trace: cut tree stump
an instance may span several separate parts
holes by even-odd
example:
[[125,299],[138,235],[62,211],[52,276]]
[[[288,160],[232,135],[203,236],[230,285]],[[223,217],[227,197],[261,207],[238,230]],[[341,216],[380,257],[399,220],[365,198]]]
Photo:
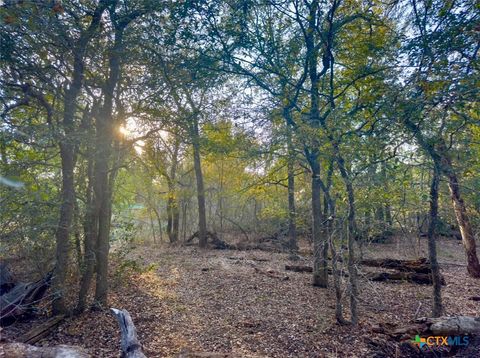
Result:
[[61,345],[53,347],[38,347],[22,343],[9,343],[0,345],[0,357],[5,358],[89,358],[90,356],[85,350],[79,347],[73,346]]
[[119,324],[121,332],[121,341],[122,357],[127,358],[146,358],[143,352],[139,341],[138,340],[135,326],[131,317],[128,311],[111,308],[111,310],[115,316]]
[[18,339],[21,343],[30,344],[34,344],[40,340],[45,337],[56,327],[62,322],[65,316],[64,315],[60,315],[51,318],[40,325],[36,327],[29,331]]
[[[387,272],[381,272],[379,273],[370,273],[366,274],[367,278],[372,281],[382,282],[391,281],[402,281],[420,284],[424,284],[429,285],[433,284],[432,278],[431,274],[418,273],[412,272],[395,272],[391,273]],[[441,280],[441,284],[444,285],[446,284],[444,279],[442,275]]]
[[373,267],[379,267],[383,268],[394,269],[405,272],[413,272],[427,274],[431,273],[431,268],[430,264],[426,258],[422,258],[415,260],[404,260],[392,259],[388,258],[386,259],[366,259],[361,261],[362,265]]

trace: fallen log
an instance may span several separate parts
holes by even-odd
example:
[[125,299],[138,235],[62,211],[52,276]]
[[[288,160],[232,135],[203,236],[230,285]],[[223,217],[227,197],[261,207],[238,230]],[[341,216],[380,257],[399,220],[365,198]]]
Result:
[[[387,358],[395,356],[416,358],[456,356],[457,357],[480,357],[480,317],[458,316],[451,317],[427,318],[425,317],[416,319],[410,322],[405,325],[399,326],[389,323],[382,323],[372,329],[372,333],[383,334],[383,338],[379,336],[371,338],[367,342],[373,351],[369,356],[377,358]],[[453,337],[469,335],[468,345],[433,345],[428,347],[428,349],[421,349],[416,345],[411,343],[417,335],[423,338],[431,336]]]
[[[378,273],[370,273],[366,274],[367,278],[372,281],[382,282],[387,281],[404,281],[413,283],[430,285],[434,283],[433,282],[431,274],[418,273],[412,272],[395,272],[391,273],[387,272],[382,272]],[[443,275],[441,278],[441,284],[444,285],[446,284]]]
[[303,272],[311,273],[313,272],[313,268],[309,266],[299,265],[285,265],[285,270],[290,271],[296,272],[300,272],[305,273]]
[[139,341],[137,337],[136,329],[134,325],[133,321],[128,311],[111,308],[111,310],[115,316],[119,324],[121,332],[121,342],[122,358],[146,358],[143,352]]
[[40,340],[45,337],[56,327],[62,322],[65,316],[64,315],[60,315],[51,318],[40,325],[36,327],[29,331],[21,337],[20,336],[19,342],[27,344],[34,344]]
[[[302,273],[311,273],[313,272],[313,268],[309,266],[299,265],[285,265],[285,270],[290,271]],[[341,271],[343,272],[339,272],[339,274],[345,277],[348,277],[348,273]],[[332,269],[330,268],[328,268],[328,274],[332,275],[333,273]]]
[[405,272],[412,272],[428,274],[431,272],[431,268],[430,264],[426,258],[422,258],[415,260],[404,260],[392,259],[388,258],[386,259],[365,259],[361,261],[361,264],[365,266],[386,268],[390,269],[394,269]]
[[421,318],[416,321],[421,322],[427,324],[429,329],[433,335],[453,335],[480,334],[480,317],[460,316],[455,316],[451,317],[427,318]]
[[476,335],[480,334],[480,317],[460,316],[445,316],[437,318],[424,317],[413,320],[409,323],[402,326],[398,326],[390,323],[382,324],[374,328],[374,333],[379,333],[386,334],[398,339],[402,339],[402,337],[416,335],[452,336],[459,335]]
[[12,318],[17,318],[26,315],[31,314],[35,305],[42,299],[47,289],[49,288],[52,277],[52,272],[49,272],[45,277],[33,283],[18,283],[8,292],[0,296],[0,322]]
[[0,357],[5,358],[80,358],[89,358],[90,356],[85,350],[79,347],[73,346],[61,345],[53,347],[38,347],[22,343],[9,343],[0,345]]
[[[220,239],[216,233],[214,232],[207,231],[206,234],[207,240],[207,244],[213,249],[219,250],[236,249],[236,247]],[[199,237],[199,232],[197,231],[191,235],[187,240],[186,243],[187,245],[191,245],[194,239],[198,239]]]

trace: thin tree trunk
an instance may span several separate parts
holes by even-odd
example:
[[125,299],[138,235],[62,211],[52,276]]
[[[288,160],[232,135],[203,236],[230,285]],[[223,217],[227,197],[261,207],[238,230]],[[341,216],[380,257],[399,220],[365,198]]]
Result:
[[336,229],[335,226],[335,203],[329,192],[331,184],[331,174],[333,174],[333,162],[331,164],[326,186],[324,192],[324,201],[327,208],[328,212],[324,211],[325,215],[329,215],[327,222],[327,232],[332,258],[332,274],[336,300],[335,307],[335,316],[337,323],[343,325],[348,323],[343,316],[342,294],[340,273],[338,269],[338,259],[337,252],[335,248],[334,235]]
[[156,234],[154,224],[154,222],[151,210],[149,210],[149,214],[150,224],[152,232],[153,239],[153,243],[156,244]]
[[171,243],[175,242],[172,239],[173,223],[172,208],[173,204],[173,200],[171,196],[172,194],[170,190],[170,184],[169,187],[167,202],[166,204],[167,220],[167,234]]
[[292,135],[290,125],[288,122],[288,117],[289,115],[288,110],[284,110],[284,115],[286,119],[287,142],[288,160],[287,166],[288,186],[288,208],[289,216],[288,214],[289,226],[288,232],[289,238],[289,245],[290,249],[294,252],[298,251],[296,223],[295,191],[295,175],[294,170],[295,166],[295,155],[292,140]]
[[153,212],[154,210],[155,217],[156,217],[159,228],[159,241],[162,242],[163,242],[162,231],[162,221],[160,215],[158,211],[155,207],[156,206],[152,206]]
[[178,163],[178,155],[180,147],[180,141],[176,136],[171,157],[171,164],[169,173],[167,178],[168,184],[168,190],[167,213],[168,218],[167,225],[167,232],[169,237],[170,243],[174,243],[178,241],[179,212],[178,202],[177,195],[177,190],[176,179]]
[[348,249],[348,266],[350,285],[351,286],[350,293],[350,301],[351,321],[353,325],[356,325],[358,321],[357,302],[358,296],[358,290],[357,271],[355,265],[354,243],[357,233],[355,217],[355,202],[353,186],[348,173],[345,167],[345,163],[343,158],[339,153],[338,147],[336,149],[337,163],[346,188],[349,206],[348,219],[348,239],[347,243]]
[[205,248],[207,244],[207,239],[206,234],[207,230],[206,219],[205,192],[204,188],[203,175],[201,165],[200,147],[200,143],[198,123],[198,119],[195,118],[192,127],[193,157],[194,155],[194,167],[196,179],[197,193],[198,208],[199,230],[199,245],[201,248]]
[[183,242],[187,241],[186,240],[187,222],[187,216],[188,202],[185,200],[182,204],[182,226]]
[[97,219],[96,204],[94,203],[93,188],[93,184],[94,180],[93,175],[93,166],[92,159],[90,156],[88,163],[88,185],[86,193],[86,211],[84,219],[84,255],[78,300],[76,309],[77,313],[84,312],[86,305],[86,298],[90,287],[94,272],[95,266],[95,252],[97,228]]
[[436,244],[436,229],[438,221],[438,205],[440,173],[439,168],[434,164],[434,168],[430,191],[430,218],[427,236],[428,240],[429,258],[431,267],[433,286],[433,300],[432,317],[440,317],[443,313],[443,309],[441,295],[441,277],[437,259]]
[[343,316],[342,294],[341,287],[340,276],[337,264],[338,262],[337,252],[336,251],[332,233],[330,233],[330,245],[332,257],[332,267],[333,281],[335,293],[336,300],[335,309],[335,316],[337,323],[342,324],[342,325],[348,323]]

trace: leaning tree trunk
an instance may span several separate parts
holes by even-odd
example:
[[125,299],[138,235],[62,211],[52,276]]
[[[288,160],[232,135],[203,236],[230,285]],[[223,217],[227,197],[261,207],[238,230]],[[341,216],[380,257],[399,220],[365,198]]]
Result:
[[193,145],[194,167],[196,179],[197,191],[198,210],[199,220],[199,245],[201,248],[205,248],[207,244],[207,238],[206,234],[207,232],[206,217],[205,194],[202,169],[201,167],[200,146],[200,140],[198,124],[198,119],[194,118],[192,126],[192,141]]
[[447,177],[455,214],[460,231],[467,259],[467,270],[470,276],[476,278],[480,278],[480,265],[476,251],[476,245],[472,227],[469,220],[465,205],[461,196],[460,188],[457,175],[447,152],[446,146],[442,138],[439,138],[438,143],[439,149],[435,148],[433,144],[425,138],[418,125],[413,122],[408,115],[403,118],[405,125],[414,135],[422,149],[430,155],[434,162],[440,169],[443,175]]
[[476,250],[476,245],[474,233],[468,216],[464,202],[461,196],[459,183],[456,175],[451,166],[451,163],[449,163],[452,169],[447,172],[448,183],[455,214],[460,230],[467,260],[467,268],[469,275],[475,278],[480,278],[480,265]]
[[441,296],[441,284],[442,280],[437,259],[436,242],[436,228],[438,221],[438,205],[440,173],[438,168],[435,164],[434,167],[430,191],[430,212],[429,214],[430,218],[428,230],[427,234],[428,240],[429,257],[431,268],[433,287],[433,300],[432,317],[438,317],[442,315],[443,311]]

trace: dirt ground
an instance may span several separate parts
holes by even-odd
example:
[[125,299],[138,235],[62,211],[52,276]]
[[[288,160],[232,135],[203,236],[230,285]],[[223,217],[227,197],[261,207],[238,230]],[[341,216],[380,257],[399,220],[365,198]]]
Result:
[[[360,279],[359,327],[338,326],[334,319],[334,289],[312,288],[310,274],[284,271],[284,265],[291,263],[287,254],[258,251],[202,251],[193,247],[141,246],[129,254],[130,261],[122,265],[112,259],[112,287],[110,301],[112,307],[127,309],[131,314],[147,357],[175,357],[181,352],[225,352],[240,357],[371,357],[373,352],[368,340],[375,335],[370,329],[381,322],[404,323],[416,317],[428,316],[431,308],[431,286],[403,283],[370,282],[365,279]],[[65,320],[50,336],[41,341],[42,345],[66,344],[83,346],[95,357],[119,357],[119,331],[113,315],[108,312],[90,312]],[[480,315],[480,303],[467,299],[472,296],[480,296],[480,283],[467,276],[461,242],[453,239],[444,239],[439,244],[439,259],[447,284],[442,290],[446,315]],[[390,243],[372,245],[365,249],[365,257],[415,258],[426,255],[426,242],[407,242],[394,239]],[[36,322],[17,323],[3,330],[4,339],[12,339],[41,322],[40,318]],[[311,264],[311,256],[306,254],[294,264]],[[265,273],[270,270],[279,274],[275,278]],[[348,305],[345,301],[345,314],[348,319]],[[360,267],[362,273],[374,269]]]

